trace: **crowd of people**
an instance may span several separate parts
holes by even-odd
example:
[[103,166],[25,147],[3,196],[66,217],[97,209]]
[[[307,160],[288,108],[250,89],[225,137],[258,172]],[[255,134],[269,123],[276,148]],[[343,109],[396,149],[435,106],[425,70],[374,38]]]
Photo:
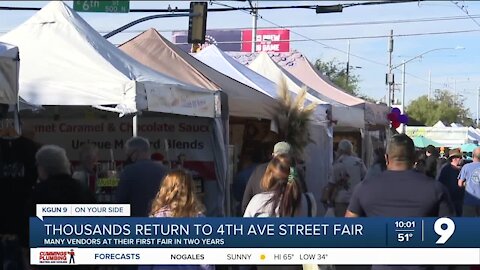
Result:
[[[362,160],[355,155],[352,143],[347,140],[340,141],[332,168],[332,172],[321,198],[324,207],[333,209],[333,216],[340,217],[423,217],[458,216],[478,217],[480,213],[480,147],[474,150],[472,163],[464,164],[461,151],[457,149],[450,150],[448,157],[443,160],[432,147],[427,147],[423,158],[419,156],[410,137],[399,133],[391,138],[386,149],[375,149],[375,161],[368,170]],[[173,217],[203,217],[205,208],[196,193],[192,176],[188,171],[181,169],[170,170],[160,162],[151,159],[149,140],[141,137],[133,137],[126,142],[125,149],[127,164],[121,172],[114,202],[131,204],[131,216],[164,218]],[[238,215],[249,218],[264,217],[317,217],[316,199],[307,188],[304,169],[292,154],[291,147],[287,142],[280,142],[275,145],[269,162],[261,163],[251,155],[235,179],[234,196],[239,200]],[[24,211],[20,221],[7,219],[2,226],[2,233],[16,233],[24,248],[28,248],[28,217],[35,216],[35,204],[96,203],[94,178],[98,156],[98,149],[91,145],[86,145],[80,150],[80,168],[72,174],[72,168],[64,148],[54,145],[46,145],[39,148],[34,154],[35,176],[38,180],[25,197]],[[138,269],[215,269],[212,265],[168,266],[143,266]],[[400,268],[396,266],[373,266],[373,269],[429,269],[423,266],[412,266]],[[302,266],[257,266],[256,269],[302,269]],[[15,263],[11,257],[20,256],[13,253],[2,253],[3,259]],[[10,265],[10,269],[29,269]]]
[[[361,159],[354,154],[352,142],[343,139],[339,144],[332,167],[332,172],[321,198],[325,207],[332,210],[332,214],[337,217],[432,217],[455,216],[478,217],[480,213],[480,147],[473,152],[473,162],[468,164],[463,159],[463,153],[458,149],[451,149],[447,157],[441,157],[433,146],[428,146],[420,156],[411,138],[404,134],[398,134],[391,137],[386,149],[374,149],[375,160],[368,170]],[[304,179],[295,165],[295,159],[290,156],[289,145],[283,141],[275,145],[271,161],[248,169],[251,174],[242,198],[242,212],[244,217],[277,217],[312,216],[312,201],[306,192]],[[385,266],[375,265],[371,269],[434,269],[428,266]],[[257,269],[302,269],[302,266],[257,266]],[[240,171],[241,177],[245,178],[245,171]],[[359,266],[348,269],[365,269]]]
[[[0,235],[4,236],[0,250],[0,262],[4,270],[38,269],[50,269],[52,266],[30,266],[28,256],[29,235],[28,230],[28,218],[36,216],[36,204],[90,204],[98,202],[95,195],[98,191],[97,181],[99,174],[97,166],[98,162],[98,149],[92,145],[83,145],[79,152],[80,165],[77,170],[73,170],[65,149],[56,145],[45,145],[40,147],[35,145],[36,151],[32,152],[33,160],[27,164],[35,164],[29,167],[22,165],[22,174],[8,175],[1,176],[13,181],[13,177],[28,177],[30,185],[26,184],[20,188],[16,186],[10,189],[19,189],[24,193],[20,200],[16,200],[15,215],[9,216],[2,223]],[[204,207],[197,196],[192,175],[184,169],[176,169],[170,170],[160,162],[151,159],[150,146],[148,139],[141,137],[133,137],[125,143],[126,163],[120,175],[114,202],[131,204],[131,216],[142,217],[199,217],[204,216]],[[152,269],[215,269],[212,265],[190,266],[153,265],[139,267],[143,270]],[[96,269],[88,266],[55,266],[56,269]],[[137,266],[125,266],[120,269],[137,269]],[[7,157],[2,156],[2,164],[8,162]],[[20,156],[27,157],[29,152],[25,152]],[[12,153],[11,158],[16,155]],[[10,182],[6,180],[3,184]]]

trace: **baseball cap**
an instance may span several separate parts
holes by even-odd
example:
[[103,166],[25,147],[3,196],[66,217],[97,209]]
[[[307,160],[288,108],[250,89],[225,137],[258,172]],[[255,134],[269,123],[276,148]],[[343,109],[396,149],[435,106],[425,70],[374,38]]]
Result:
[[287,143],[287,142],[281,141],[283,142],[277,142],[279,143],[275,144],[274,149],[272,155],[275,156],[281,155],[284,154],[290,154],[291,148],[290,144]]

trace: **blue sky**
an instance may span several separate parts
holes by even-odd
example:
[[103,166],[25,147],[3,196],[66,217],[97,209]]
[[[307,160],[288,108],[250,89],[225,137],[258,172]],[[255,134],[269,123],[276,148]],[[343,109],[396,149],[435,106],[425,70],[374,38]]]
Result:
[[[443,88],[462,94],[466,99],[465,104],[470,110],[473,116],[476,112],[476,92],[480,85],[480,26],[470,19],[426,22],[406,23],[392,23],[376,25],[338,26],[303,28],[294,28],[293,31],[313,39],[385,35],[393,28],[395,34],[404,34],[467,30],[475,30],[479,32],[454,34],[401,37],[395,37],[393,64],[398,65],[404,59],[408,59],[428,50],[439,48],[453,48],[461,45],[465,50],[442,50],[429,53],[421,59],[410,62],[407,66],[406,89],[407,102],[421,95],[428,93],[429,84],[427,75],[431,72],[432,89]],[[312,10],[281,10],[261,11],[260,15],[265,19],[279,25],[329,24],[387,20],[396,20],[458,16],[467,15],[450,1],[426,1],[428,2],[356,7],[347,8],[341,13],[317,14]],[[387,37],[374,39],[350,39],[352,55],[350,59],[351,65],[362,67],[354,72],[360,76],[361,92],[378,99],[386,95],[385,76],[388,61],[387,46]],[[82,13],[83,18],[99,31],[110,31],[131,21],[150,14],[141,13],[119,14],[91,13]],[[251,28],[252,20],[250,14],[239,11],[220,13],[208,13],[208,29],[236,27]],[[318,58],[325,60],[337,59],[345,63],[348,55],[312,41],[291,42],[291,47],[302,52],[312,61]],[[153,27],[162,32],[167,38],[171,38],[170,29],[186,30],[188,26],[188,18],[171,18],[148,21],[131,28],[140,31]],[[35,11],[0,11],[0,35],[12,29],[29,18]],[[173,7],[185,8],[189,6],[189,1],[131,1],[130,8],[166,8],[169,4]],[[260,1],[259,6],[273,5],[332,4],[358,2],[357,1]],[[1,1],[0,6],[17,6],[40,7],[45,5],[47,1]],[[480,14],[480,2],[472,1],[456,1],[465,6],[470,15]],[[122,43],[140,32],[129,31],[110,38],[114,44]],[[347,51],[347,40],[319,41],[327,46]],[[231,1],[219,2],[231,6],[246,6],[246,3]],[[257,24],[262,27],[272,26],[269,22],[260,19]],[[401,83],[401,74],[399,69],[395,77],[397,83]],[[292,32],[291,39],[305,39]],[[216,3],[210,7],[222,7]],[[368,59],[368,62],[353,55]],[[71,5],[72,1],[65,1]]]

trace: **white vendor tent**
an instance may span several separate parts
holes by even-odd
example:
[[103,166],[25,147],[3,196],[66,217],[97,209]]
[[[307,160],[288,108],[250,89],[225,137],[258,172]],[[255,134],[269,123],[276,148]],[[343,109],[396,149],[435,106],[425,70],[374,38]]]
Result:
[[440,120],[434,125],[432,126],[438,128],[442,128],[446,127],[444,123]]
[[[327,114],[327,110],[331,110],[331,105],[310,95],[307,99],[311,102],[317,102],[319,105],[315,113],[314,125],[312,125],[311,136],[315,143],[309,145],[306,150],[306,181],[309,191],[313,192],[317,201],[317,205],[322,205],[320,201],[322,188],[328,179],[333,155],[333,141],[332,134]],[[272,97],[278,97],[278,92],[277,85],[273,82],[243,65],[219,49],[214,45],[210,45],[195,55],[195,57],[204,63],[228,76]],[[323,214],[320,207],[318,215]]]
[[[8,33],[0,37],[0,41],[15,44],[20,48],[22,63],[20,70],[20,96],[30,103],[41,105],[87,105],[91,106],[114,105],[119,113],[130,113],[146,109],[168,113],[209,117],[215,117],[215,95],[210,91],[182,83],[170,77],[155,71],[139,63],[124,53],[106,40],[87,23],[74,11],[64,3],[59,1],[52,1],[28,20]],[[193,102],[200,106],[191,106]]]
[[406,134],[411,137],[422,136],[437,142],[442,146],[447,147],[457,147],[460,145],[468,143],[475,143],[480,141],[480,136],[473,127],[432,127],[410,126],[406,126]]
[[13,105],[17,104],[18,100],[18,84],[19,62],[19,52],[18,47],[10,44],[0,42],[0,103]]
[[[317,91],[308,87],[309,99],[314,100],[319,100],[330,103],[332,106],[332,118],[337,121],[338,121],[336,126],[346,128],[365,128],[365,123],[364,110],[360,108],[350,107],[340,103],[330,98],[329,98]],[[270,57],[265,51],[256,56],[258,57],[248,65],[249,68],[274,82],[277,82],[282,79],[286,79],[289,89],[297,93],[305,84],[287,71],[270,58]]]
[[[234,79],[271,97],[276,98],[278,95],[278,88],[276,84],[268,79],[246,67],[234,59],[214,45],[210,45],[194,55],[199,60],[214,69],[229,77]],[[321,122],[326,121],[327,117],[327,111],[331,106],[327,103],[319,100],[312,97],[308,100],[311,102],[316,102],[320,105],[315,113],[316,119],[314,120]]]
[[225,120],[229,116],[223,112],[229,108],[224,94],[184,83],[144,66],[123,52],[106,40],[65,3],[58,1],[52,1],[25,22],[1,37],[0,41],[17,45],[21,53],[19,95],[31,103],[41,105],[62,105],[91,106],[101,109],[126,114],[144,110],[195,117],[189,117],[189,121],[193,123],[201,117],[207,118],[211,127],[210,135],[215,159],[216,189],[207,196],[213,200],[207,206],[207,211],[211,208],[210,215],[223,215],[224,211],[225,182],[227,177],[227,156]]
[[367,129],[378,128],[384,128],[389,125],[386,115],[388,114],[388,107],[384,105],[372,103],[351,95],[342,90],[339,86],[336,85],[314,67],[306,57],[298,52],[293,52],[288,60],[283,61],[283,57],[271,58],[275,61],[291,74],[314,90],[327,98],[332,99],[342,104],[363,109],[365,114],[365,122]]

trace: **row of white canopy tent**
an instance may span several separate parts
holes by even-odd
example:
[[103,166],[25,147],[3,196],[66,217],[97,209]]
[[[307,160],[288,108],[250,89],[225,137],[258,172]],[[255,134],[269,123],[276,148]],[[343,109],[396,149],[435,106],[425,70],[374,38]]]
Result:
[[[312,119],[311,133],[311,137],[314,143],[307,146],[306,153],[306,178],[307,188],[314,193],[318,205],[320,205],[321,191],[326,182],[318,179],[328,179],[328,176],[333,155],[333,141],[330,124],[328,118],[329,110],[331,110],[331,105],[310,95],[307,95],[307,101],[315,103],[319,105],[314,113],[314,119]],[[273,82],[240,63],[219,49],[215,45],[211,45],[194,55],[198,59],[209,66],[221,72],[227,76],[243,83],[273,98],[278,98],[278,86]],[[286,81],[290,91],[294,94],[298,94],[298,89],[292,88]]]
[[[241,64],[214,45],[210,45],[193,56],[212,68],[220,71],[227,76],[243,83],[244,84],[265,94],[272,98],[278,98],[278,79],[276,83],[268,79],[256,72]],[[315,117],[314,121],[319,122],[325,122],[327,118],[327,112],[330,108],[330,105],[326,102],[317,99],[310,95],[307,95],[308,102],[314,102],[319,105],[314,113]],[[292,89],[288,84],[289,90],[293,95],[298,93],[297,89]]]
[[[237,61],[214,45],[210,45],[195,55],[195,57],[211,67],[222,72],[228,76],[244,83],[268,95],[273,98],[277,98],[278,86],[279,80],[285,80],[289,89],[293,95],[296,95],[304,85],[304,84],[284,70],[277,64],[265,53],[261,53],[253,63],[247,67],[241,64]],[[316,111],[316,121],[327,123],[328,114],[331,114],[332,118],[337,121],[336,125],[341,127],[364,128],[364,113],[361,109],[344,105],[335,101],[308,87],[307,101],[315,103],[319,105],[319,110]]]
[[[307,85],[310,93],[319,98],[330,103],[334,106],[333,111],[333,118],[338,120],[336,127],[342,129],[349,128],[382,129],[389,125],[386,115],[389,109],[385,105],[368,102],[358,97],[350,95],[333,83],[325,76],[319,72],[303,54],[297,51],[281,53],[258,53],[228,52],[232,57],[241,63],[249,67],[253,70],[269,78],[275,79],[277,77],[282,76],[290,79],[292,87],[297,88],[303,85]],[[345,106],[362,110],[353,110],[357,116],[353,125],[345,119],[349,114],[345,115]],[[364,115],[364,119],[357,119],[360,115]]]
[[229,53],[234,59],[247,66],[254,71],[272,80],[277,80],[280,78],[287,80],[290,88],[299,90],[301,86],[306,85],[308,90],[314,97],[327,102],[332,105],[332,118],[335,122],[334,129],[334,133],[339,132],[359,132],[362,138],[361,142],[362,156],[367,164],[371,164],[373,157],[374,140],[381,140],[382,133],[387,128],[389,124],[386,116],[388,112],[388,107],[384,105],[371,103],[357,97],[348,94],[330,81],[315,68],[306,57],[296,51],[285,53],[247,53],[231,52]]
[[[225,191],[224,181],[227,168],[226,134],[223,122],[218,118],[220,106],[227,107],[232,115],[273,119],[277,93],[277,84],[280,78],[285,78],[292,93],[297,93],[302,85],[297,79],[284,75],[281,68],[272,64],[264,66],[283,74],[267,78],[244,66],[214,46],[210,46],[195,56],[201,61],[189,61],[191,66],[211,78],[216,78],[211,86],[187,82],[170,73],[152,69],[138,62],[104,39],[74,11],[62,2],[53,1],[20,26],[0,38],[3,41],[15,44],[20,48],[22,61],[20,72],[20,96],[30,103],[38,105],[84,105],[125,114],[146,110],[190,116],[209,117],[215,124],[216,152],[216,167],[220,188]],[[362,125],[363,114],[355,108],[348,107],[320,95],[308,94],[308,101],[320,104],[315,113],[313,136],[318,144],[309,146],[306,152],[310,160],[317,161],[316,166],[307,166],[316,170],[307,171],[307,178],[316,179],[327,179],[330,162],[332,144],[328,114],[333,112],[333,118],[341,125],[356,127]],[[221,90],[227,94],[229,103],[219,104],[219,91],[211,90]],[[317,181],[309,187],[315,190],[321,190],[316,184],[324,184]],[[204,105],[201,107],[189,106],[193,102]],[[234,81],[237,88],[227,86]],[[319,165],[318,160],[326,160]],[[219,195],[219,203],[224,198]]]
[[[215,46],[210,46],[193,56],[185,52],[162,36],[155,29],[150,29],[119,46],[119,48],[142,63],[158,71],[163,72],[182,81],[187,82],[216,91],[220,89],[227,94],[229,103],[229,115],[238,117],[259,118],[274,120],[276,113],[275,109],[278,104],[277,97],[278,93],[276,84],[251,70],[247,67],[239,63]],[[328,168],[331,163],[327,149],[332,149],[332,142],[327,133],[329,128],[326,122],[327,115],[330,105],[320,101],[320,105],[314,115],[314,131],[318,135],[313,138],[316,144],[309,147],[310,152],[316,152],[311,155],[316,157],[307,160],[307,182],[309,189],[320,191],[322,182],[317,179],[327,179]],[[314,156],[321,151],[314,151],[313,147],[322,148],[323,156]]]
[[248,65],[249,68],[270,80],[276,82],[283,79],[286,81],[289,88],[296,93],[298,93],[302,87],[307,87],[308,99],[318,102],[327,103],[331,105],[331,113],[333,120],[337,122],[335,125],[339,127],[356,128],[365,128],[364,117],[364,111],[358,108],[347,106],[327,97],[318,91],[314,90],[286,71],[282,67],[272,60],[266,52],[261,52],[253,62]]
[[222,215],[224,211],[225,180],[227,176],[227,157],[225,124],[219,116],[221,107],[221,93],[212,91],[181,82],[171,77],[153,70],[139,63],[106,40],[65,3],[58,1],[52,1],[25,22],[0,38],[1,42],[15,44],[21,52],[21,60],[19,80],[19,95],[28,102],[36,105],[79,106],[93,106],[100,109],[116,112],[122,115],[145,110],[188,116],[204,117],[211,119],[215,166],[220,194],[215,194],[217,215]]

